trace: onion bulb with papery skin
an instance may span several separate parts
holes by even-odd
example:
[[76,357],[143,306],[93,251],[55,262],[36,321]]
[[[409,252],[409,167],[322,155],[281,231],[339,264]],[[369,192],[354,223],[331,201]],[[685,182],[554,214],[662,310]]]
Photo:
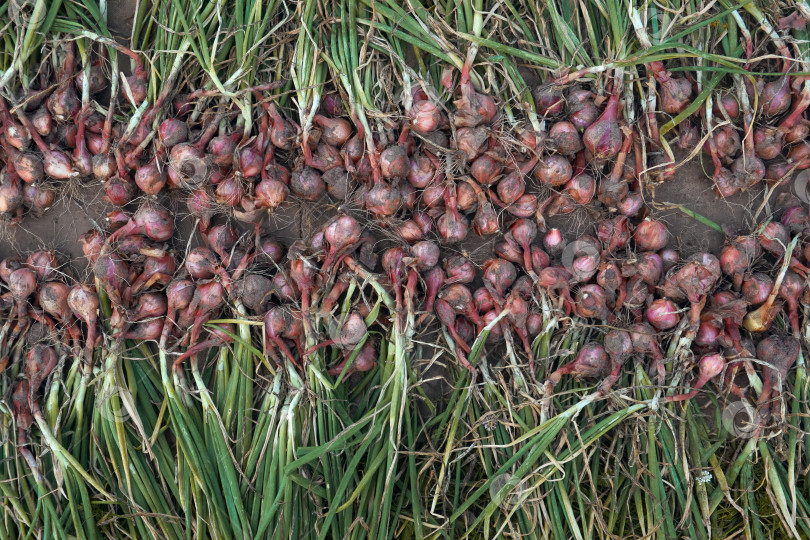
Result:
[[429,133],[437,129],[443,120],[441,112],[436,104],[428,100],[424,100],[415,102],[408,113],[411,128],[418,133],[423,134]]
[[181,120],[174,118],[166,118],[160,125],[158,131],[158,137],[161,143],[168,148],[170,148],[178,144],[186,142],[188,139],[188,127],[186,123]]
[[552,155],[542,159],[535,171],[535,175],[537,179],[546,184],[557,187],[564,185],[571,179],[573,172],[572,165],[568,159],[559,155]]
[[562,92],[558,87],[551,85],[541,85],[534,88],[533,95],[537,113],[544,116],[555,116],[561,113],[565,104],[563,99]]
[[461,283],[471,283],[475,277],[475,270],[470,261],[461,255],[454,255],[444,259],[443,267],[447,277],[444,284]]
[[765,403],[770,397],[774,387],[780,387],[787,383],[788,372],[797,359],[800,352],[800,344],[798,340],[787,335],[774,334],[762,340],[757,346],[757,357],[764,362],[762,367],[763,379],[763,390],[759,398],[759,403]]
[[484,186],[488,186],[496,182],[500,175],[503,167],[495,158],[488,154],[483,154],[474,160],[470,167],[470,175],[480,184]]
[[617,93],[610,96],[607,106],[600,117],[586,129],[583,135],[583,142],[588,151],[593,155],[594,159],[600,162],[615,157],[621,148],[622,142],[622,134],[617,121],[619,114],[618,103],[619,105],[619,94]]
[[410,159],[410,168],[407,177],[409,182],[417,189],[424,189],[433,181],[436,176],[436,169],[431,159],[427,156],[423,154],[419,154]]
[[648,321],[658,330],[667,330],[675,327],[680,321],[679,309],[672,301],[665,299],[656,299],[647,310],[646,315]]
[[388,179],[395,178],[404,178],[408,177],[410,170],[410,163],[407,152],[403,146],[399,145],[391,145],[384,150],[380,155],[380,167],[383,177]]
[[562,366],[553,372],[547,379],[552,386],[557,384],[561,379],[563,375],[571,374],[580,379],[598,379],[606,377],[611,371],[610,359],[602,345],[594,342],[591,342],[584,345],[577,354],[576,358],[569,363]]
[[457,130],[455,140],[457,149],[463,153],[467,161],[472,162],[478,156],[483,153],[486,148],[490,136],[486,129],[482,127],[465,127]]
[[647,251],[657,251],[663,249],[667,245],[669,238],[669,231],[664,223],[647,218],[637,225],[633,235],[636,245],[641,249]]
[[311,167],[305,167],[293,171],[290,183],[290,190],[296,195],[304,200],[315,201],[319,199],[326,191],[326,185],[323,181],[319,172]]
[[41,216],[45,211],[49,210],[54,203],[56,198],[56,191],[47,187],[42,184],[27,184],[23,186],[24,205],[30,209],[34,216]]
[[777,116],[782,114],[787,111],[791,103],[791,95],[789,81],[787,75],[764,85],[760,103],[762,112],[769,116]]
[[509,205],[518,200],[525,193],[525,183],[522,174],[518,171],[512,171],[507,174],[497,183],[496,190],[498,196],[504,204]]
[[543,239],[543,243],[546,250],[551,256],[557,255],[563,251],[564,243],[561,231],[557,228],[551,228],[546,234]]
[[725,367],[726,363],[724,358],[719,352],[702,357],[699,364],[699,375],[698,379],[692,387],[692,390],[688,393],[675,396],[669,396],[665,397],[665,401],[681,401],[689,399],[695,396],[700,389],[710,380],[721,373]]
[[576,127],[572,123],[565,121],[561,121],[554,124],[549,131],[548,136],[547,143],[552,149],[561,154],[566,155],[573,155],[585,148]]

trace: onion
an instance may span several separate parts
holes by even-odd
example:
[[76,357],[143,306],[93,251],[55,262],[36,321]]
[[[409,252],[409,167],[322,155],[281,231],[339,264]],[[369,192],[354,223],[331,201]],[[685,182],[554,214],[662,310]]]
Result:
[[757,255],[756,250],[748,243],[734,241],[729,245],[725,246],[721,252],[719,259],[722,271],[733,279],[734,290],[740,290],[743,281],[744,275],[749,269],[754,259]]
[[427,156],[422,153],[410,159],[410,166],[407,178],[411,185],[418,189],[423,189],[430,185],[433,180],[436,176],[436,169],[432,160]]
[[711,143],[713,142],[719,157],[730,162],[730,159],[734,157],[741,147],[741,142],[738,133],[730,126],[726,125],[716,130],[712,138],[714,140],[705,142],[703,149],[707,153],[711,153]]
[[570,290],[569,281],[571,278],[571,274],[563,268],[557,267],[546,267],[537,272],[538,276],[537,285],[545,289],[550,293],[554,294],[561,298],[565,305],[567,314],[573,309],[574,302],[570,295]]
[[794,272],[788,271],[784,276],[779,292],[779,296],[784,299],[788,309],[788,316],[793,332],[794,337],[799,339],[801,335],[801,330],[799,324],[798,309],[799,299],[804,289],[804,280]]
[[37,132],[44,137],[50,135],[53,128],[53,118],[45,107],[39,107],[31,117],[31,124]]
[[113,156],[107,153],[99,153],[93,157],[92,166],[95,179],[103,182],[112,177],[116,171],[116,165]]
[[444,272],[440,267],[436,266],[428,271],[424,277],[425,283],[425,311],[432,312],[434,308],[434,302],[441,287],[444,286],[446,279]]
[[6,151],[9,157],[8,162],[12,164],[14,170],[22,181],[29,184],[40,182],[44,177],[45,173],[42,160],[38,155],[20,152],[9,146]]
[[25,201],[25,197],[22,184],[18,176],[9,174],[3,174],[3,171],[0,171],[0,216],[4,215],[9,216],[17,213],[22,210]]
[[525,184],[522,173],[516,170],[508,173],[497,183],[496,190],[498,197],[504,204],[509,205],[518,200],[525,193]]
[[257,208],[275,209],[285,201],[289,192],[287,185],[274,179],[267,179],[262,181],[255,187],[254,202]]
[[332,264],[340,259],[351,249],[355,247],[361,236],[362,230],[357,220],[350,216],[346,215],[340,215],[328,223],[324,229],[324,238],[329,247],[326,258],[323,264],[324,269],[330,268]]
[[[465,177],[462,182],[455,184],[456,192],[456,204],[455,206],[459,211],[464,212],[474,211],[477,207],[478,203],[478,198],[475,184],[471,182]],[[442,197],[446,197],[446,192],[444,192]]]
[[692,90],[691,83],[684,78],[674,78],[664,67],[661,61],[655,61],[648,64],[656,80],[660,85],[661,101],[664,112],[671,115],[676,115],[684,110],[689,104],[692,94]]
[[734,92],[722,91],[713,104],[713,113],[715,116],[724,118],[726,114],[730,120],[736,120],[739,114],[740,107]]
[[157,164],[157,158],[154,158],[145,165],[139,168],[135,174],[135,182],[140,189],[147,195],[156,195],[163,187],[166,183],[166,170]]
[[[639,255],[638,259],[633,266],[633,270],[635,274],[640,276],[643,281],[652,287],[656,285],[660,279],[663,273],[663,261],[660,255],[656,253],[651,253],[647,252]],[[629,273],[626,277],[629,277]]]
[[64,153],[58,150],[53,150],[45,143],[40,135],[31,127],[29,122],[22,111],[18,111],[18,116],[21,122],[31,134],[32,138],[42,154],[44,170],[47,175],[55,179],[67,179],[78,174],[74,172],[71,159]]
[[649,287],[639,275],[629,277],[625,285],[625,290],[624,305],[635,312],[633,313],[637,315],[637,319],[641,319],[641,314],[639,310],[647,304],[650,298]]
[[217,271],[219,264],[213,251],[204,247],[197,247],[189,251],[185,261],[185,267],[189,275],[194,279],[203,280],[212,278]]
[[117,253],[110,250],[108,246],[105,246],[94,263],[92,269],[94,275],[107,289],[109,295],[112,296],[118,295],[120,297],[129,286],[129,282],[130,270],[128,265]]
[[653,361],[653,365],[658,375],[658,383],[663,385],[666,373],[663,362],[664,359],[658,342],[656,338],[656,331],[653,327],[643,322],[632,325],[629,330],[632,341],[634,352],[652,357]]
[[579,317],[588,318],[594,318],[612,323],[616,318],[608,309],[606,303],[605,291],[599,285],[593,284],[588,284],[581,287],[577,292],[575,299],[575,312]]
[[614,306],[614,311],[618,311],[624,303],[625,290],[624,287],[624,277],[620,269],[616,263],[606,261],[600,264],[596,278],[597,283],[605,293],[608,305]]
[[18,150],[25,150],[28,146],[31,140],[31,134],[27,127],[18,124],[14,121],[9,112],[8,107],[4,98],[0,96],[0,119],[2,119],[3,130],[3,134],[6,142]]
[[133,215],[128,224],[114,232],[107,241],[109,243],[118,238],[127,236],[137,232],[143,234],[154,241],[163,242],[169,240],[173,234],[173,221],[169,212],[156,206],[148,205],[143,205]]
[[761,129],[755,129],[753,135],[756,155],[763,160],[770,160],[780,155],[783,145],[783,136],[777,128],[769,127]]
[[470,175],[480,184],[484,186],[488,186],[496,182],[500,176],[503,168],[499,161],[492,157],[489,153],[485,153],[474,160],[470,167]]
[[787,227],[793,235],[801,232],[810,226],[810,214],[807,209],[801,206],[792,206],[784,210],[781,220],[781,223]]
[[423,238],[424,234],[420,226],[413,220],[409,219],[399,224],[396,229],[398,235],[406,242],[411,243],[419,241]]
[[24,369],[26,377],[29,382],[29,399],[37,392],[42,384],[56,367],[58,360],[57,354],[51,346],[40,344],[35,344],[28,352],[25,359]]
[[606,377],[611,372],[611,367],[610,360],[603,346],[595,342],[591,342],[584,345],[579,351],[574,360],[560,367],[551,374],[547,379],[552,386],[557,384],[563,376],[570,374],[579,379],[597,379]]
[[782,223],[775,221],[771,221],[763,228],[758,238],[763,249],[776,256],[781,256],[784,254],[786,245],[790,242],[788,229]]
[[702,387],[710,380],[721,373],[725,367],[726,363],[724,357],[718,353],[714,353],[701,358],[698,379],[692,387],[692,389],[689,393],[673,396],[668,396],[664,399],[669,402],[682,401],[689,399],[695,396]]
[[798,357],[800,350],[799,341],[793,337],[776,334],[763,339],[757,346],[757,357],[764,362],[763,367],[763,389],[758,401],[761,405],[769,400],[774,387],[778,388],[787,382],[788,372]]
[[622,144],[622,135],[617,121],[618,115],[619,94],[616,93],[610,96],[608,103],[604,111],[598,119],[586,129],[583,135],[583,141],[585,146],[591,153],[596,161],[603,162],[616,156],[618,153]]
[[764,114],[770,116],[777,116],[782,114],[787,111],[791,103],[791,98],[790,87],[787,74],[776,80],[766,84],[762,92],[761,105],[761,109]]
[[476,310],[480,313],[485,313],[495,308],[496,304],[494,298],[487,288],[481,287],[473,292],[473,300]]
[[98,296],[89,286],[82,284],[76,284],[70,291],[67,298],[68,305],[75,316],[86,324],[88,329],[85,351],[85,359],[89,362],[92,357],[92,352],[95,346],[96,325],[99,306]]
[[314,169],[306,166],[300,169],[296,169],[292,174],[290,184],[290,190],[296,195],[304,200],[315,201],[319,199],[326,191],[326,185],[323,181],[320,174]]
[[596,181],[590,174],[584,173],[580,173],[572,178],[567,184],[564,191],[570,196],[572,200],[581,205],[589,204],[593,199],[596,192]]
[[466,238],[469,228],[469,221],[459,213],[457,205],[456,191],[456,187],[454,183],[450,183],[444,194],[445,204],[445,212],[437,219],[437,228],[440,235],[446,243],[459,242]]
[[542,85],[536,87],[533,92],[533,96],[537,113],[544,116],[555,116],[561,113],[565,103],[563,99],[562,92],[557,86],[551,85]]
[[633,352],[633,346],[632,339],[629,333],[623,330],[615,329],[609,332],[605,337],[604,342],[604,348],[611,360],[611,370],[609,375],[601,385],[599,391],[600,394],[604,394],[610,390],[619,378],[620,372],[623,365],[626,360]]
[[585,129],[594,123],[599,116],[599,111],[593,100],[594,94],[587,90],[576,88],[572,88],[567,95],[567,100],[569,112],[569,119],[577,128],[581,130]]
[[505,298],[506,292],[512,285],[517,278],[517,270],[514,264],[506,260],[497,258],[493,258],[486,261],[483,266],[484,272],[483,274],[484,284],[491,292],[494,291],[494,296],[497,300]]
[[554,257],[563,251],[564,245],[563,238],[560,230],[556,228],[551,228],[546,234],[543,239],[543,243],[547,252]]
[[535,171],[535,177],[543,183],[556,187],[564,185],[572,178],[573,170],[572,166],[568,159],[559,155],[554,155],[546,157],[542,160]]
[[572,123],[565,121],[561,121],[554,124],[549,131],[548,136],[548,143],[553,150],[564,155],[574,155],[585,147],[583,144],[576,127]]
[[45,281],[56,278],[57,273],[60,265],[55,251],[51,250],[40,250],[30,254],[26,261],[26,266],[35,272],[38,280]]
[[486,129],[482,127],[464,127],[456,130],[455,143],[458,150],[463,153],[465,158],[468,162],[472,162],[477,157],[483,153],[487,147],[490,136]]
[[471,262],[464,257],[459,255],[454,255],[445,259],[443,263],[443,267],[447,277],[446,284],[457,283],[471,283],[475,277],[475,270]]
[[571,261],[563,260],[564,264],[570,264],[569,270],[576,282],[584,283],[590,280],[597,272],[601,261],[598,246],[598,242],[593,237],[587,236],[583,236],[567,247],[565,251],[569,251],[572,257]]
[[242,201],[245,194],[245,189],[241,178],[235,174],[231,174],[216,185],[214,196],[217,203],[233,208],[239,206]]
[[69,324],[71,317],[71,312],[67,302],[68,295],[70,291],[69,287],[63,283],[58,281],[50,281],[42,284],[39,288],[37,296],[38,302],[41,308],[59,322],[63,324]]
[[404,147],[400,145],[391,145],[384,150],[380,155],[380,167],[382,174],[386,179],[397,178],[407,178],[410,172],[410,161],[407,153]]
[[423,134],[429,133],[437,129],[444,119],[441,112],[436,104],[426,99],[415,102],[408,113],[410,126],[418,133]]
[[[504,240],[494,245],[494,251],[495,255],[501,258],[517,264],[524,264],[524,253],[520,246],[513,237],[511,232],[504,233]],[[532,257],[530,253],[528,257]]]
[[743,296],[751,305],[758,306],[762,304],[768,299],[773,287],[773,280],[767,274],[761,273],[755,273],[743,281],[741,291]]
[[430,241],[420,241],[409,247],[410,256],[414,259],[415,267],[418,271],[425,271],[435,266],[438,262],[440,254],[439,246]]
[[[367,372],[374,368],[376,364],[376,352],[374,342],[370,340],[365,343],[361,348],[354,360],[344,374],[344,378],[356,372]],[[344,354],[344,360],[334,367],[328,370],[329,375],[337,377],[341,375],[344,371],[345,367],[351,356],[347,350]]]
[[639,191],[631,191],[622,199],[617,208],[622,215],[630,217],[636,216],[644,206],[644,202],[643,197]]
[[603,259],[607,255],[612,253],[616,250],[625,246],[629,242],[630,234],[628,223],[628,218],[625,216],[618,216],[613,218],[604,220],[599,223],[597,227],[597,236],[604,246],[602,255]]
[[184,121],[176,118],[166,118],[160,125],[158,129],[158,138],[163,145],[169,148],[181,143],[187,142],[189,138],[188,127]]
[[721,270],[719,261],[714,255],[707,253],[698,253],[689,258],[687,264],[678,270],[673,277],[673,281],[694,306],[699,302],[700,297],[710,293],[715,286],[721,275]]
[[138,297],[134,312],[131,316],[130,321],[135,322],[151,318],[162,317],[167,314],[168,306],[168,302],[166,297],[163,293],[147,292]]
[[469,289],[464,285],[460,283],[456,283],[445,287],[440,291],[438,296],[439,300],[436,304],[437,314],[439,310],[439,304],[443,303],[447,305],[457,314],[466,316],[472,322],[478,326],[482,326],[482,321],[476,309]]
[[538,203],[535,195],[527,193],[518,198],[516,201],[507,207],[507,211],[513,216],[519,218],[527,218],[535,215],[538,208]]
[[675,327],[680,321],[680,317],[678,313],[678,308],[672,301],[665,299],[655,299],[645,313],[648,321],[658,330],[667,330]]
[[706,312],[702,314],[699,326],[695,338],[695,343],[702,347],[710,347],[716,345],[723,334],[723,324],[719,317],[714,312]]
[[695,147],[700,138],[698,130],[690,120],[686,118],[678,127],[679,136],[677,142],[678,146],[681,150],[690,151]]
[[634,239],[636,244],[640,249],[650,251],[657,251],[663,249],[667,245],[669,238],[669,231],[664,223],[647,218],[638,224],[633,234]]
[[351,124],[346,120],[342,118],[329,118],[319,114],[313,115],[313,123],[321,128],[321,137],[324,142],[334,147],[340,147],[348,141],[352,134]]
[[144,262],[144,266],[143,270],[136,280],[132,284],[132,289],[133,293],[137,293],[143,288],[149,288],[156,284],[167,285],[170,281],[176,269],[176,263],[173,256],[168,254],[161,255],[147,256]]
[[402,203],[402,194],[400,190],[393,187],[382,179],[375,182],[372,188],[366,193],[365,200],[365,205],[368,210],[378,216],[390,216],[397,212]]
[[470,68],[469,64],[465,64],[459,84],[461,93],[461,97],[454,102],[457,109],[453,119],[455,126],[459,128],[466,127],[472,127],[491,122],[497,111],[494,100],[489,96],[477,93],[474,88],[469,76],[469,72]]
[[680,257],[679,256],[678,252],[672,249],[663,249],[660,253],[662,259],[663,267],[663,272],[667,272],[678,263]]

